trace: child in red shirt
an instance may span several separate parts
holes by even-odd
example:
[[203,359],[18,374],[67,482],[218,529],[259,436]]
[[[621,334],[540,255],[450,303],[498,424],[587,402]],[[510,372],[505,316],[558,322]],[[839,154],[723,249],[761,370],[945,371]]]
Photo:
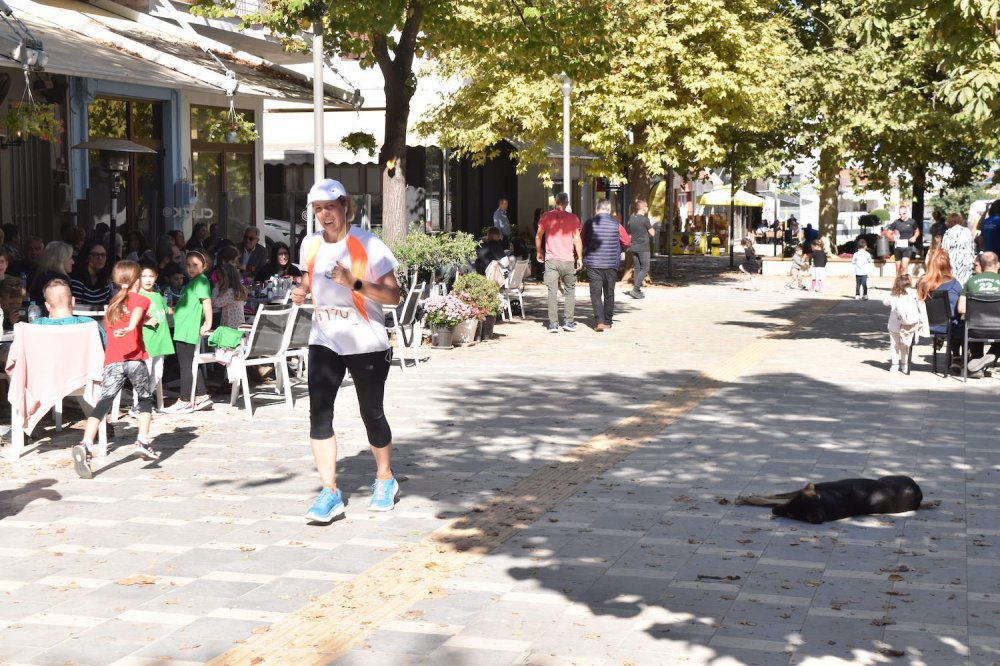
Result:
[[146,318],[150,303],[147,298],[137,293],[140,285],[141,270],[138,263],[126,260],[117,262],[113,271],[113,281],[120,289],[108,305],[104,321],[107,337],[101,396],[88,419],[82,442],[73,448],[73,458],[76,471],[81,478],[92,478],[92,446],[100,422],[106,415],[127,377],[137,395],[139,408],[138,427],[139,431],[134,453],[153,461],[161,455],[149,445],[149,432],[151,423],[152,401],[148,370],[144,361],[148,358],[142,335],[142,323]]

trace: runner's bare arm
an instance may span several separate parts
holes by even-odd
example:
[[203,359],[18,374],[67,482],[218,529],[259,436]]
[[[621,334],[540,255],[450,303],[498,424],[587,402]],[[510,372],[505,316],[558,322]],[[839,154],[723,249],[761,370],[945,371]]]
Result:
[[[400,289],[394,272],[390,271],[375,281],[369,281],[361,280],[361,286],[360,293],[365,297],[384,305],[398,305],[400,297]],[[355,282],[358,280],[346,266],[338,265],[333,268],[331,276],[333,281],[349,289],[354,289]]]

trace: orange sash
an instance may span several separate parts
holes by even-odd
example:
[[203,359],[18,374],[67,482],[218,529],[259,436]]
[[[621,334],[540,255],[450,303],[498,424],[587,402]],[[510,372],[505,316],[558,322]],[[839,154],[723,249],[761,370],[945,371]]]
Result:
[[[358,279],[363,279],[366,274],[368,257],[363,244],[356,238],[348,233],[346,241],[351,264],[351,272]],[[315,281],[314,267],[316,258],[323,243],[323,239],[319,238],[308,248],[305,260],[306,271],[310,276],[311,283]],[[369,317],[364,305],[364,297],[360,292],[352,290],[352,301],[360,317],[369,322]],[[317,309],[320,305],[317,300],[315,290],[313,290],[313,304]]]

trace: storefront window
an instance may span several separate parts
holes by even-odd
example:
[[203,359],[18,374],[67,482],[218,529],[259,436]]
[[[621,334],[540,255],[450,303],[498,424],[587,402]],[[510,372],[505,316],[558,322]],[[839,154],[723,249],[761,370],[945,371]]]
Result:
[[[157,237],[165,230],[162,214],[164,198],[162,103],[152,101],[111,98],[97,98],[88,105],[88,122],[90,139],[107,138],[127,139],[153,149],[156,153],[133,153],[129,155],[129,169],[121,175],[121,186],[116,202],[116,227],[126,244],[130,233],[138,230],[144,237],[148,248],[154,248]],[[111,176],[102,165],[100,152],[92,149],[89,153],[89,181],[88,202],[90,209],[90,228],[101,222],[109,224],[111,217]]]
[[[244,132],[233,126],[228,109],[221,107],[191,106],[191,127],[193,170],[193,180],[199,194],[199,202],[194,221],[218,225],[216,233],[238,245],[242,243],[243,230],[255,224],[254,178],[254,141]],[[247,122],[254,122],[253,111],[237,110]]]

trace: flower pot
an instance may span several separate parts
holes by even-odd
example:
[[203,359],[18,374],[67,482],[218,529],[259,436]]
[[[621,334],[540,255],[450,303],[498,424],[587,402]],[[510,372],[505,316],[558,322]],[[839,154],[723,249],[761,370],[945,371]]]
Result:
[[482,341],[490,341],[493,337],[493,332],[496,320],[496,316],[492,315],[488,315],[482,323],[481,321],[479,339]]
[[469,319],[455,326],[452,341],[455,346],[473,344],[475,341],[475,335],[478,322],[476,319]]
[[432,329],[432,345],[435,347],[451,349],[453,345],[453,339],[454,327],[447,327],[434,325]]

